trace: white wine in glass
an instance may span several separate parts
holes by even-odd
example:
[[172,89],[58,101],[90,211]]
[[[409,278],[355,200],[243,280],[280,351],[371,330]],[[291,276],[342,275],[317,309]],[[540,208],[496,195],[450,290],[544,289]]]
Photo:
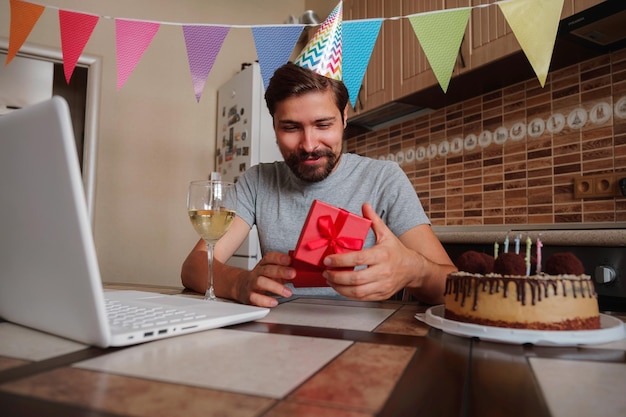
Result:
[[190,220],[195,230],[207,244],[208,273],[208,285],[204,299],[215,300],[213,281],[213,248],[215,244],[229,229],[236,215],[236,197],[234,184],[229,182],[209,180],[190,181],[187,199],[187,207]]

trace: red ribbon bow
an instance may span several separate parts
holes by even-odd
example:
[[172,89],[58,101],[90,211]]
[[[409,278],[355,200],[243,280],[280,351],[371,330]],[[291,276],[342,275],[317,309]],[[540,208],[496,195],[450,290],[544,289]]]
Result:
[[317,223],[318,229],[322,238],[307,242],[307,249],[311,250],[315,250],[325,246],[328,248],[322,257],[331,254],[344,252],[347,250],[361,250],[364,240],[346,236],[339,236],[344,226],[349,214],[346,210],[341,210],[337,218],[336,222],[333,223],[332,217],[329,215],[320,216]]

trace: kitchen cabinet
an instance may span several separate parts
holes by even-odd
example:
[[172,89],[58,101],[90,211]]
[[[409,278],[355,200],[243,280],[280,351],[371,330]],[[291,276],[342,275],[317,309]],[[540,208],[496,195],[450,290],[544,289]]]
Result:
[[[469,55],[466,60],[470,69],[475,69],[510,54],[521,50],[518,42],[498,7],[492,6],[488,7],[473,7],[468,27],[469,37]],[[561,20],[602,2],[604,0],[565,0],[561,15]],[[492,0],[474,0],[474,6],[493,4]]]
[[[475,69],[511,54],[520,51],[520,46],[500,10],[491,0],[427,0],[423,1],[405,0],[343,0],[344,20],[353,20],[384,17],[384,19],[365,74],[355,109],[351,109],[350,116],[366,113],[393,101],[433,86],[438,83],[409,21],[405,16],[432,11],[465,7],[473,7],[452,77]],[[565,0],[561,18],[565,18],[602,2],[602,0]],[[475,7],[489,4],[487,7]]]
[[[373,50],[356,106],[351,114],[363,113],[381,106],[394,100],[438,83],[408,19],[400,18],[414,14],[459,7],[467,6],[470,0],[429,0],[425,1],[403,0],[345,0],[343,4],[344,19],[351,20],[385,17],[378,38]],[[469,51],[464,41],[465,54]],[[462,66],[454,71],[462,71]]]

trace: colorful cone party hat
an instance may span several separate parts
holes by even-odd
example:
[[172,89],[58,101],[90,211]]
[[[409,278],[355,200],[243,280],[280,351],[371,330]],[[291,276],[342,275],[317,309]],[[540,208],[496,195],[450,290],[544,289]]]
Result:
[[314,36],[306,45],[294,62],[298,66],[309,69],[319,74],[335,80],[342,80],[342,2],[340,2],[329,15],[316,32]]

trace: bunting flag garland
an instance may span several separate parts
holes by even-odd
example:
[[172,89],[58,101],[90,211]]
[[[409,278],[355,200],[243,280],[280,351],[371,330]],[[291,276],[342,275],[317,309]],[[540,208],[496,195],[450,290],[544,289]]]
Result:
[[374,19],[363,21],[344,21],[343,25],[342,40],[343,53],[342,64],[343,81],[348,90],[351,104],[353,108],[355,108],[358,95],[364,75],[368,65],[374,46],[379,34],[382,23],[382,19]]
[[542,87],[544,87],[549,69],[564,0],[554,0],[550,1],[540,0],[517,0],[498,3],[499,7],[521,46],[538,78]]
[[459,8],[410,16],[409,20],[436,77],[445,94],[447,91],[458,53],[465,32],[471,9],[469,8]]
[[[310,68],[332,78],[344,81],[349,92],[351,104],[355,106],[359,90],[383,21],[407,18],[443,91],[447,91],[471,9],[497,6],[507,21],[541,84],[544,88],[549,69],[564,0],[502,0],[491,3],[404,16],[344,21],[341,0],[333,10],[298,57],[296,63]],[[250,26],[236,25],[194,24],[134,20],[63,10],[57,7],[30,3],[22,0],[9,0],[11,13],[8,51],[5,65],[9,64],[19,51],[46,8],[58,9],[65,78],[68,84],[76,65],[100,18],[114,19],[117,68],[117,90],[121,89],[129,78],[158,31],[161,24],[180,25],[183,29],[196,101],[199,102],[204,86],[230,28],[252,28],[253,35],[264,84],[268,83],[275,69],[287,61],[304,26],[291,24]]]
[[16,0],[10,0],[11,18],[10,26],[9,45],[5,65],[9,64],[22,46],[45,9],[44,6],[37,5]]
[[96,25],[99,20],[98,16],[91,15],[68,11],[63,10],[59,10],[59,19],[64,71],[66,82],[69,84],[72,75],[79,58]]
[[337,80],[342,80],[342,1],[338,4],[318,29],[311,40],[306,44],[303,50],[294,62],[297,65],[311,70],[321,75]]
[[160,24],[151,22],[120,19],[115,19],[116,43],[117,73],[117,90],[121,89],[133,71],[159,29]]
[[194,91],[197,102],[199,102],[208,76],[214,64],[215,60],[230,29],[228,26],[213,26],[191,25],[184,25],[183,30]]
[[267,88],[270,79],[276,69],[287,62],[305,25],[284,25],[282,26],[253,27],[252,30],[264,87]]

